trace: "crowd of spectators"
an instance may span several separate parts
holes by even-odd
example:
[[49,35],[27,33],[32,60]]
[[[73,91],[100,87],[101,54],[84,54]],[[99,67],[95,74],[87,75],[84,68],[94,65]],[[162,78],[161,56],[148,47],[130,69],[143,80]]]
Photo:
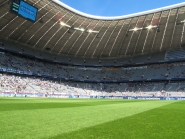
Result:
[[122,96],[130,96],[128,95],[135,96],[164,96],[169,95],[165,92],[176,92],[175,95],[179,93],[184,93],[185,89],[185,82],[177,83],[168,83],[164,82],[158,83],[150,82],[152,83],[110,83],[112,84],[104,83],[91,83],[69,82],[65,82],[58,80],[53,80],[44,78],[28,77],[15,75],[3,74],[0,74],[0,92],[13,92],[17,94],[25,93],[30,94],[28,93],[43,94],[53,94],[74,95],[94,95],[94,96],[98,95],[102,95],[107,96],[105,95]]
[[0,84],[1,88],[6,88],[6,89],[10,88],[14,90],[16,92],[20,92],[26,89],[27,85],[27,83],[22,81],[21,78],[22,77],[12,75],[0,74]]
[[[156,64],[151,66],[147,66],[124,68],[120,67],[120,68],[85,67],[81,67],[69,66],[53,63],[48,62],[22,56],[8,53],[0,53],[0,68],[10,69],[22,71],[25,71],[29,73],[34,73],[44,75],[56,76],[64,78],[72,79],[85,80],[99,80],[97,81],[106,80],[110,81],[123,80],[145,79],[160,78],[185,78],[185,63],[183,62],[168,64]],[[27,91],[28,92],[33,90],[37,93],[59,93],[63,92],[80,94],[78,93],[82,92],[85,94],[91,94],[111,93],[123,95],[129,95],[126,93],[132,92],[144,95],[140,92],[158,92],[156,91],[165,92],[161,90],[170,90],[177,91],[180,85],[173,85],[166,88],[167,85],[164,83],[131,83],[133,84],[125,83],[114,83],[110,84],[96,83],[97,84],[89,83],[63,82],[59,80],[31,77],[16,76],[14,75],[0,74],[1,78],[0,83],[1,87],[1,91],[6,90],[13,90],[18,93]],[[185,90],[182,86],[180,90]]]
[[84,67],[66,66],[59,64],[46,62],[36,59],[27,58],[22,56],[14,55],[7,53],[3,53],[5,54],[0,54],[0,68],[6,68],[16,70],[25,71],[29,73],[33,73],[52,76],[56,76],[64,78],[74,79],[85,80],[111,80],[109,81],[116,80],[145,79],[166,78],[185,78],[185,62],[182,62],[170,64],[158,64],[150,66],[135,67],[127,68],[105,68],[99,67],[101,68],[94,67],[96,68],[90,67],[92,68]]

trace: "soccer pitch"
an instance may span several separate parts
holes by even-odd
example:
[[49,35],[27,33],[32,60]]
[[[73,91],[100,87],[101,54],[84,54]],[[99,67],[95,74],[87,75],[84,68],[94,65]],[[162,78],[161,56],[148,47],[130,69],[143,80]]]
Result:
[[98,99],[53,99],[45,98],[47,99],[29,98],[0,98],[0,138],[3,139],[168,139],[180,139],[185,138],[185,101],[162,101],[120,100]]

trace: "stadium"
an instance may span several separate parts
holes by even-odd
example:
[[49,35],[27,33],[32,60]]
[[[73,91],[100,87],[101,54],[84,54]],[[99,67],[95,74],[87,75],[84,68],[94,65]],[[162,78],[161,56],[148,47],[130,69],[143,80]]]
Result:
[[185,82],[185,35],[184,31],[185,23],[185,2],[156,9],[127,15],[110,17],[98,16],[90,15],[79,11],[57,0],[4,0],[0,2],[0,112],[0,134],[3,139],[39,139],[45,138],[52,139],[68,138],[71,139],[86,139],[91,138],[95,139],[152,138],[184,138],[185,134],[184,118]]

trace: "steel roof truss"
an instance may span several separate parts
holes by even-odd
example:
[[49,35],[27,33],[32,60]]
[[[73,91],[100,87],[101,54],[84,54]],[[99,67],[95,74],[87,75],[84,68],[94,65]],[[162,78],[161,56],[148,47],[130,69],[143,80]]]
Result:
[[[65,43],[61,49],[60,52],[61,54],[61,52],[63,49],[63,47],[64,49],[66,45],[76,32],[77,31],[76,29]],[[87,18],[80,24],[79,28],[80,27],[82,26],[85,21],[86,23]],[[70,49],[71,49],[71,48],[70,47]]]
[[[51,18],[52,20],[54,16],[55,17],[60,11],[57,12],[57,13],[52,16],[48,21],[47,19],[47,23],[46,21],[35,33],[34,31],[34,34],[27,40],[26,45],[35,35],[36,34],[50,21],[51,21]],[[56,7],[56,6],[55,5],[55,7]]]
[[[48,46],[47,45],[56,34],[61,30],[63,26],[61,26],[49,39],[46,43],[44,47]],[[69,20],[70,22],[70,18],[71,19],[77,14],[73,14],[73,16],[71,16],[66,22],[67,24]],[[54,46],[51,48],[51,52],[53,50]]]
[[[24,22],[23,22],[10,33],[7,37],[7,39],[18,29],[26,22],[28,21],[26,18]],[[42,0],[39,0],[32,5],[35,5]],[[46,6],[42,7],[42,8],[37,11],[39,11],[45,7]],[[47,3],[46,5],[48,5]]]
[[[59,21],[66,16],[69,12],[67,12],[67,14],[66,12],[64,16],[63,16],[50,27],[39,39],[34,46],[35,47],[46,34],[55,26],[58,22]],[[43,50],[45,47],[45,46],[41,49]]]
[[23,37],[25,33],[29,31],[28,30],[34,26],[35,24],[39,22],[39,20],[40,20],[45,16],[51,11],[53,10],[51,9],[49,9],[51,10],[46,13],[33,24],[23,33],[20,35],[20,37],[15,41],[18,42],[22,37],[22,35]]
[[[141,30],[138,37],[134,50],[133,55],[134,55],[139,41],[141,34],[143,30]],[[143,27],[144,26],[148,15],[146,15],[144,21],[144,22],[142,27],[143,29]]]
[[[72,46],[73,47],[70,47],[69,51],[67,53],[69,54],[71,50],[79,39],[82,35],[84,32],[81,32],[81,33],[75,41]],[[92,22],[89,22],[89,23],[86,28],[88,28]],[[92,21],[92,20],[91,19],[91,21]]]
[[16,17],[12,19],[9,23],[4,26],[0,31],[2,31],[9,25],[16,19],[19,17],[17,15]]
[[100,43],[105,35],[107,31],[110,27],[113,21],[111,21],[111,22],[102,36],[97,45],[94,51],[93,52],[92,56],[91,57],[92,59]]
[[183,23],[183,26],[181,38],[180,49],[182,48],[182,44],[184,33],[184,29],[185,23]]
[[[157,34],[158,30],[157,32],[158,29],[156,30],[154,38],[151,49],[151,52],[153,52],[153,46],[154,46]],[[158,28],[160,27],[159,26],[163,12],[163,10],[160,15],[160,18],[158,24]]]
[[109,53],[109,57],[115,44],[117,40],[117,38],[118,38],[121,31],[125,23],[125,20],[124,20],[122,25],[118,33],[118,34],[115,39],[113,44]]
[[170,17],[171,9],[170,10],[168,14],[167,21],[165,27],[165,29],[163,35],[161,44],[160,49],[161,50],[163,46],[164,38],[166,33],[166,29],[168,25],[169,17]]
[[[67,29],[64,33],[58,40],[55,44],[55,47],[59,42],[64,36],[68,31]],[[72,22],[74,23],[70,26],[72,26],[79,20],[79,16],[75,21],[76,22]],[[62,50],[64,46],[62,46],[59,52],[59,54]]]
[[112,35],[114,32],[118,23],[120,22],[118,20],[117,22],[109,37],[101,53],[100,57],[101,57],[103,53],[105,48],[106,48],[109,41],[112,36]]
[[126,32],[125,33],[124,37],[122,41],[118,51],[117,56],[119,56],[120,51],[125,39],[128,34],[127,34],[130,28],[131,23],[132,23],[133,18],[134,19],[134,17],[130,19],[129,25]]
[[[93,40],[92,40],[84,54],[84,56],[85,56],[90,47],[94,41],[97,36],[94,36]],[[104,26],[106,22],[105,20],[104,22],[100,29],[99,28],[99,33],[101,30]]]
[[[144,43],[142,51],[143,54],[145,47],[147,40],[150,30],[148,29],[146,37]],[[153,22],[153,18],[154,20],[155,12],[152,17],[152,19],[150,23],[150,26]]]
[[4,2],[0,4],[0,7],[4,5],[4,4],[9,2],[9,0],[8,0],[4,1]]
[[175,31],[178,17],[179,16],[179,12],[180,8],[179,7],[176,13],[176,18],[174,26],[171,40],[170,45],[170,50],[173,42],[173,40]]
[[[77,51],[75,55],[75,57],[76,57],[81,48],[89,36],[91,34],[89,33],[84,40]],[[100,21],[100,19],[93,28],[92,30],[94,30],[96,26],[97,26]]]
[[[7,12],[1,16],[0,19],[2,18],[10,12]],[[0,31],[1,31],[1,30],[0,29]]]
[[[132,31],[132,34],[129,40],[129,42],[126,49],[125,54],[126,55],[131,41],[133,36],[135,32],[136,31]],[[138,16],[135,27],[137,27],[139,19],[141,18],[139,17]]]

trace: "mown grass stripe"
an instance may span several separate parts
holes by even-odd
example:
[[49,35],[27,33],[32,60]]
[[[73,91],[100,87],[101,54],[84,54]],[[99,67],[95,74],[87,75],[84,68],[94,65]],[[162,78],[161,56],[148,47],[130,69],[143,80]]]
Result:
[[[104,105],[122,103],[126,103],[139,102],[141,101],[135,101],[137,100],[132,101],[118,100],[106,100],[94,99],[90,100],[86,99],[85,100],[79,99],[80,100],[76,99],[39,99],[21,99],[11,98],[9,99],[0,99],[0,111],[4,111],[21,110],[27,110],[44,109],[61,108],[78,107],[89,106]],[[4,101],[1,101],[2,100]]]
[[93,126],[101,124],[118,119],[133,115],[169,104],[174,103],[174,101],[142,101],[135,103],[136,102],[126,103],[119,103],[104,105],[87,106],[81,107],[71,107],[63,109],[64,108],[43,109],[27,110],[5,111],[0,112],[0,121],[1,125],[0,134],[3,139],[22,138],[26,139],[33,138],[37,139],[40,138],[45,138],[55,136],[64,133],[74,131]]
[[160,107],[137,114],[112,121],[91,127],[86,128],[72,132],[70,132],[58,135],[57,136],[48,138],[49,139],[184,139],[185,135],[185,120],[184,116],[185,110],[184,104],[185,106],[185,101],[180,101],[182,102],[178,102]]

